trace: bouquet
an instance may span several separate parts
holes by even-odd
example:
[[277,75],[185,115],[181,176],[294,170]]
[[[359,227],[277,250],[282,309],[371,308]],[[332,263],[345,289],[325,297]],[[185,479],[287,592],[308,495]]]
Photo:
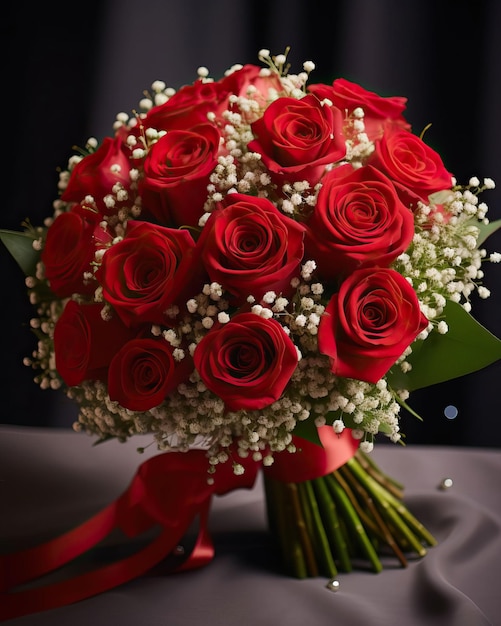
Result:
[[501,253],[488,254],[482,246],[501,221],[490,222],[481,194],[495,185],[489,178],[458,183],[422,134],[415,134],[405,116],[406,97],[382,97],[340,77],[326,85],[311,81],[314,64],[306,61],[301,72],[291,74],[286,55],[259,51],[260,65],[234,65],[217,81],[201,66],[193,83],[176,90],[157,80],[132,113],[118,113],[111,134],[100,142],[92,137],[61,172],[53,213],[41,227],[24,221],[22,232],[1,231],[0,236],[25,273],[28,293],[37,313],[30,324],[39,341],[28,363],[42,388],[61,389],[80,406],[75,429],[101,441],[148,435],[160,453],[143,473],[152,478],[144,491],[154,493],[158,510],[176,492],[176,506],[166,506],[180,533],[166,542],[168,552],[194,515],[187,503],[188,490],[206,503],[209,496],[253,483],[257,470],[263,471],[269,523],[289,574],[299,577],[324,575],[331,578],[355,565],[381,571],[381,555],[389,551],[405,566],[409,554],[423,556],[436,540],[405,506],[402,485],[375,466],[370,454],[378,437],[402,444],[398,413],[408,409],[410,392],[483,368],[501,357],[501,342],[471,316],[471,299],[490,295],[483,283],[483,263],[501,261]]

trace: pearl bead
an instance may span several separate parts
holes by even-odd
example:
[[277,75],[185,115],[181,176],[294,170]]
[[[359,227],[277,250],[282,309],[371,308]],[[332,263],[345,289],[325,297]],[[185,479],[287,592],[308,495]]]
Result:
[[441,482],[439,486],[439,489],[444,490],[446,490],[452,487],[453,485],[453,480],[450,478],[444,478]]
[[336,592],[339,590],[340,584],[338,580],[336,579],[330,579],[326,586],[329,590]]

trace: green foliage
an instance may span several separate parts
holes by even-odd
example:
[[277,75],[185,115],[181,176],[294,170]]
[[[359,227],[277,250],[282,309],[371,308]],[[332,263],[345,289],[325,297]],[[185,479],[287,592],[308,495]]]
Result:
[[448,326],[448,332],[443,335],[434,330],[425,341],[417,340],[412,345],[413,353],[406,359],[412,366],[411,370],[404,374],[398,366],[394,366],[387,375],[388,382],[395,389],[405,388],[410,391],[426,387],[462,376],[479,370],[501,359],[501,340],[495,336],[477,321],[459,304],[452,302],[447,302],[444,313],[444,318]]
[[30,232],[19,232],[0,229],[0,238],[12,256],[26,276],[33,276],[36,272],[36,267],[40,253],[33,248],[34,235]]
[[480,228],[480,233],[477,241],[477,245],[481,246],[488,237],[501,228],[501,219],[493,222],[489,222],[488,224],[479,223],[476,225]]
[[294,429],[294,435],[304,439],[312,443],[322,446],[318,433],[318,429],[313,420],[308,419],[303,421],[298,421]]

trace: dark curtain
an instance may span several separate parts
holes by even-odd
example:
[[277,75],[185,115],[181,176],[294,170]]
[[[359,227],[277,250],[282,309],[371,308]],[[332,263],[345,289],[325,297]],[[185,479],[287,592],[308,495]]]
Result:
[[[407,117],[417,133],[431,122],[426,141],[440,152],[449,170],[463,183],[472,175],[494,178],[500,188],[483,195],[493,220],[501,217],[501,171],[498,154],[501,143],[501,44],[500,40],[501,4],[495,0],[405,0],[336,0],[327,4],[316,0],[214,0],[156,0],[90,0],[69,10],[68,3],[12,3],[4,14],[1,27],[3,52],[3,170],[5,175],[0,228],[18,228],[26,216],[38,224],[50,213],[56,190],[58,166],[65,164],[73,145],[83,145],[91,134],[101,139],[110,133],[114,117],[120,110],[131,111],[154,80],[159,79],[176,88],[195,79],[198,66],[205,65],[216,79],[233,63],[258,63],[257,50],[268,47],[274,55],[291,46],[289,57],[293,71],[301,71],[303,61],[312,60],[317,66],[311,80],[325,83],[342,76],[380,94],[408,97]],[[2,357],[0,423],[70,427],[77,409],[56,392],[42,391],[32,382],[32,372],[21,362],[34,348],[34,339],[27,326],[32,311],[25,294],[22,274],[4,248],[0,246]],[[404,413],[401,425],[408,442],[501,447],[501,435],[497,423],[501,405],[497,386],[501,381],[501,363],[479,372],[411,395],[412,405],[424,418],[423,423]],[[501,284],[499,268],[487,266],[485,282],[493,294],[487,301],[474,301],[475,318],[500,336]],[[488,242],[488,251],[501,250],[501,236],[497,234]],[[446,419],[444,408],[450,404],[459,409],[455,420]]]

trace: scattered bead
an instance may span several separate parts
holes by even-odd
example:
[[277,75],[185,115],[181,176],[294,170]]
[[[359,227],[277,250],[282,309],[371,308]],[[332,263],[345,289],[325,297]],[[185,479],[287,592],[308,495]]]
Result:
[[444,478],[439,485],[439,489],[444,490],[446,490],[452,487],[453,485],[453,480],[450,478]]
[[338,580],[336,579],[330,579],[325,587],[331,591],[336,592],[339,590],[340,584]]

